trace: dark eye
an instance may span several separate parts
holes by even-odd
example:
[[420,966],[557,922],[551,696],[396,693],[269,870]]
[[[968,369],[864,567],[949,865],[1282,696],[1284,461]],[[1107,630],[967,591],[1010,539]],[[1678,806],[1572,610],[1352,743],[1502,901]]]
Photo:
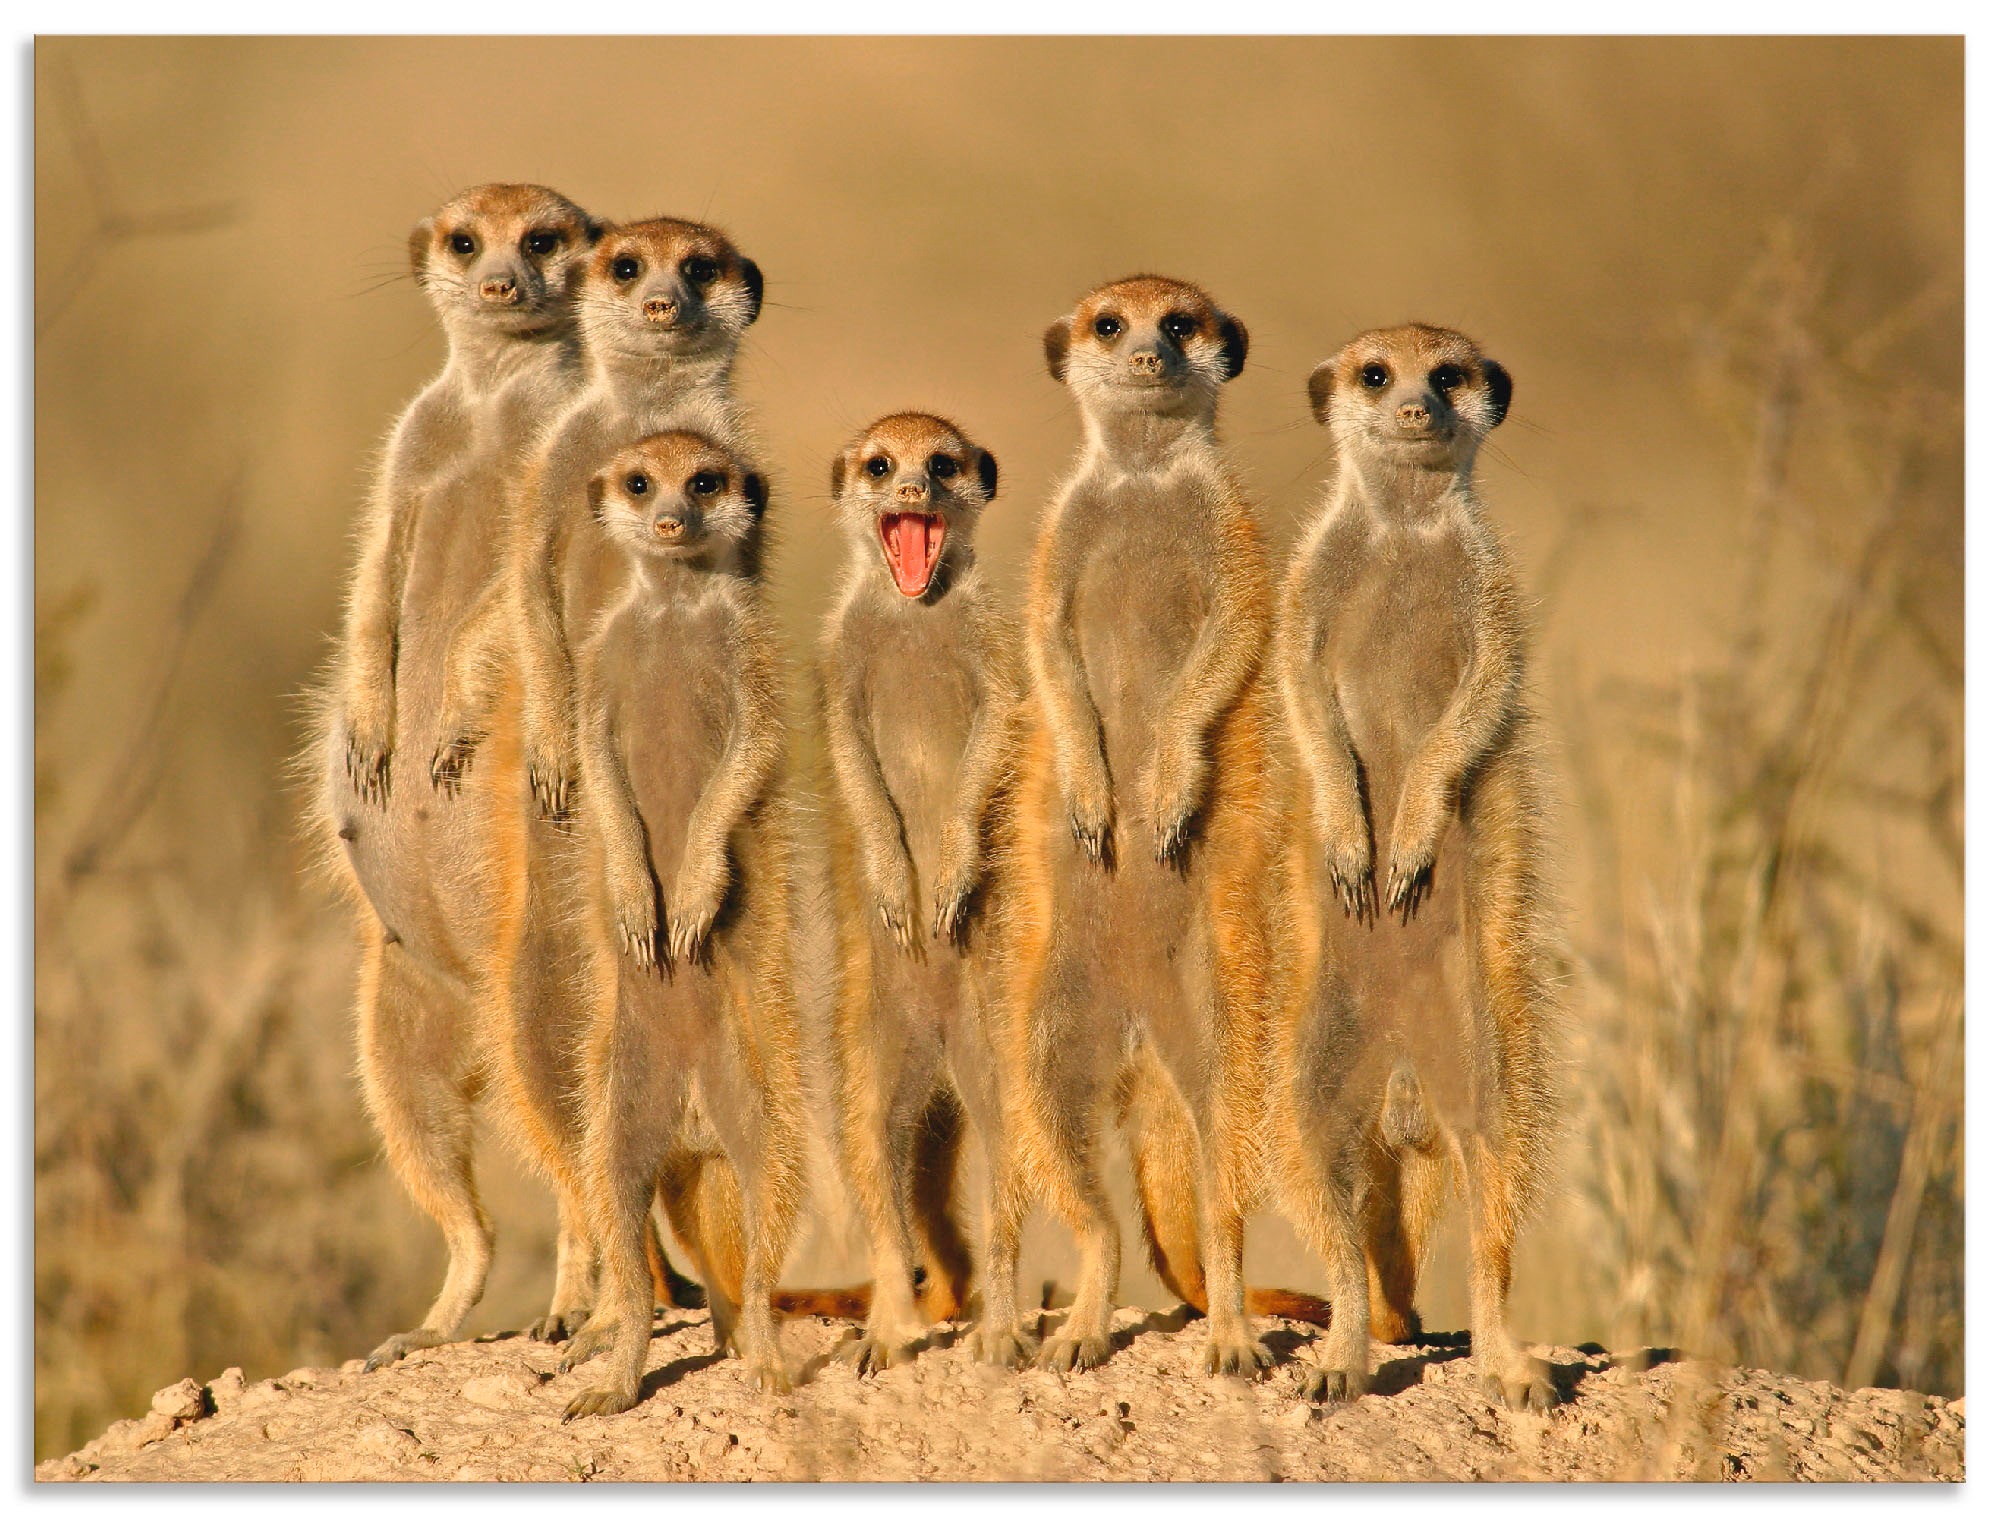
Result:
[[652,482],[642,473],[634,472],[625,478],[624,487],[629,495],[636,497],[641,497],[648,493]]
[[524,242],[525,251],[531,256],[544,257],[553,252],[559,244],[559,236],[552,231],[542,230],[529,233]]
[[618,257],[611,262],[610,271],[614,280],[620,283],[628,283],[637,278],[640,271],[640,266],[638,260],[628,255]]
[[683,261],[680,267],[681,274],[691,284],[699,286],[713,281],[720,274],[720,267],[714,259],[703,256],[692,256]]
[[469,256],[476,251],[476,241],[471,235],[461,232],[451,234],[448,240],[451,251],[460,256]]
[[1381,363],[1368,363],[1361,371],[1361,378],[1363,385],[1374,390],[1385,387],[1390,381],[1390,371]]
[[1194,334],[1199,324],[1193,317],[1183,313],[1174,313],[1167,316],[1161,323],[1163,329],[1169,336],[1177,341],[1183,341]]
[[1466,383],[1466,372],[1457,365],[1447,364],[1434,369],[1430,376],[1431,385],[1441,393],[1459,388]]
[[960,470],[960,466],[954,459],[942,453],[934,453],[928,461],[928,471],[933,478],[940,480],[947,480],[954,477]]
[[1115,339],[1124,329],[1122,318],[1110,313],[1098,315],[1093,324],[1093,329],[1100,338],[1107,340]]
[[688,482],[690,490],[696,495],[707,495],[714,494],[721,490],[724,480],[720,473],[705,470],[697,473]]
[[876,455],[866,461],[865,468],[869,475],[879,478],[886,475],[890,470],[890,461],[886,456]]

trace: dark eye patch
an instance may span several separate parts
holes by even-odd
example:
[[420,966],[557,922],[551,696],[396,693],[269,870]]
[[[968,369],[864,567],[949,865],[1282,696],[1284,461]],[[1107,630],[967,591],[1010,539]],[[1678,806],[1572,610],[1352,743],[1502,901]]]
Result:
[[560,241],[559,233],[545,229],[530,232],[524,240],[523,246],[528,254],[535,257],[544,257],[555,251]]
[[1389,369],[1379,362],[1372,362],[1363,366],[1360,375],[1361,381],[1364,386],[1371,389],[1379,389],[1387,386],[1391,377]]
[[610,272],[613,279],[620,283],[628,283],[637,278],[640,271],[640,265],[637,259],[628,255],[624,255],[613,259],[610,265]]
[[1195,333],[1199,325],[1198,321],[1192,315],[1177,312],[1170,314],[1162,320],[1161,325],[1167,335],[1177,341],[1184,341]]
[[1429,376],[1431,386],[1441,393],[1460,388],[1467,382],[1466,370],[1455,364],[1443,364],[1434,369]]
[[452,252],[462,257],[472,255],[478,249],[475,237],[463,232],[454,232],[448,238],[448,244]]
[[724,483],[724,477],[716,471],[704,470],[693,475],[688,482],[689,489],[696,495],[711,495],[720,491]]
[[680,265],[680,273],[690,284],[698,286],[712,282],[720,275],[720,267],[715,259],[703,255],[696,255],[686,258]]
[[627,476],[623,483],[627,493],[635,498],[645,496],[651,488],[651,481],[644,473],[634,472]]
[[953,478],[960,472],[960,465],[946,453],[938,452],[930,456],[927,467],[929,473],[934,479],[945,480]]
[[869,458],[864,465],[868,475],[879,478],[885,476],[890,470],[890,460],[885,456],[879,454]]
[[1124,329],[1124,322],[1118,315],[1108,312],[1098,314],[1093,323],[1093,329],[1098,337],[1108,341],[1116,338]]

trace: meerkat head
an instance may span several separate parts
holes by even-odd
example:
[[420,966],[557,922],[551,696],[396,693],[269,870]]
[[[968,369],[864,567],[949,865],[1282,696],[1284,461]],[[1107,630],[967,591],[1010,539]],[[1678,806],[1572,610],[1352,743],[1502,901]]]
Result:
[[673,431],[651,435],[620,450],[586,485],[591,510],[613,540],[642,562],[684,562],[700,567],[752,562],[768,496],[765,480],[729,450],[697,432]]
[[608,227],[596,246],[580,292],[579,307],[587,342],[594,348],[640,358],[686,357],[729,352],[760,313],[764,291],[761,270],[720,231],[694,222],[661,218]]
[[994,455],[972,442],[953,423],[925,413],[900,413],[881,418],[865,429],[834,459],[831,474],[832,497],[852,530],[877,548],[899,594],[919,601],[950,582],[949,565],[961,564],[970,557],[972,533],[981,511],[997,494],[998,468]]
[[1191,401],[1210,404],[1221,385],[1241,373],[1247,357],[1248,335],[1243,323],[1222,310],[1198,285],[1143,274],[1107,284],[1086,295],[1066,317],[1052,324],[1044,334],[1045,357],[1051,376],[1068,385],[1086,407],[1167,413],[1185,411]]
[[1364,332],[1312,372],[1307,387],[1315,416],[1332,434],[1337,450],[1344,456],[1415,469],[1459,471],[1469,468],[1484,437],[1504,420],[1511,402],[1512,382],[1508,372],[1459,332],[1420,324]]
[[490,184],[464,191],[417,225],[409,236],[409,258],[417,281],[447,324],[467,323],[511,333],[534,333],[567,316],[574,278],[598,234],[598,226],[583,210],[553,190],[534,185]]

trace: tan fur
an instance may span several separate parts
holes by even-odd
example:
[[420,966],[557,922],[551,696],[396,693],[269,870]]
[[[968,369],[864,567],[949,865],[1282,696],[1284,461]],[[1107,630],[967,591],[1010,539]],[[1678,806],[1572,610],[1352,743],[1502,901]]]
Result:
[[[500,1112],[525,1156],[557,1189],[564,1230],[551,1309],[529,1329],[537,1337],[561,1339],[582,1324],[590,1304],[597,1249],[582,1223],[581,1111],[573,1095],[594,1005],[613,994],[614,952],[588,927],[595,876],[585,830],[569,813],[575,773],[574,644],[588,634],[627,567],[590,519],[585,485],[619,447],[691,419],[735,444],[744,430],[729,388],[736,343],[761,302],[761,275],[718,231],[665,218],[604,229],[577,281],[577,323],[583,340],[583,378],[511,482],[502,566],[456,632],[431,776],[443,794],[465,789],[488,823],[482,870],[520,906],[496,937],[486,969],[482,1016]],[[686,270],[696,258],[713,265],[713,278],[693,279]]]
[[371,1368],[452,1337],[481,1293],[493,1242],[472,1178],[470,1107],[487,1075],[477,1014],[493,939],[522,908],[517,895],[480,862],[489,848],[480,808],[432,793],[423,764],[437,737],[451,630],[494,572],[504,493],[543,421],[574,391],[579,375],[571,282],[597,231],[585,213],[560,196],[535,186],[499,185],[466,191],[417,226],[410,239],[413,269],[448,334],[448,363],[397,423],[366,513],[341,648],[314,726],[318,773],[311,818],[325,861],[355,905],[364,954],[357,1009],[362,1088],[395,1173],[446,1234],[450,1257],[445,1286],[419,1329],[387,1340],[370,1355]]
[[923,1316],[934,1322],[960,1313],[970,1292],[972,1259],[952,1209],[960,1134],[969,1121],[988,1158],[988,1265],[996,1238],[1007,1258],[1004,1275],[988,1270],[976,1350],[997,1362],[1017,1363],[1023,1352],[1011,1259],[1018,1201],[985,1005],[991,828],[1018,729],[1020,685],[1007,628],[975,563],[973,530],[997,486],[997,464],[954,425],[923,413],[897,413],[867,427],[834,462],[832,494],[852,551],[839,596],[821,634],[818,711],[825,738],[832,895],[840,957],[833,1037],[841,1150],[873,1251],[872,1311],[863,1333],[842,1352],[864,1374],[907,1359],[921,1330],[912,1279],[920,1260],[925,1278]]
[[1512,380],[1457,332],[1414,326],[1362,334],[1312,376],[1313,409],[1332,432],[1339,466],[1325,511],[1305,535],[1286,582],[1275,657],[1299,764],[1291,839],[1272,918],[1288,970],[1276,1014],[1271,1135],[1276,1171],[1296,1224],[1329,1265],[1330,1326],[1307,1392],[1337,1398],[1358,1394],[1366,1380],[1367,1332],[1398,1339],[1418,1331],[1413,1295],[1445,1189],[1453,1180],[1470,1190],[1473,1356],[1490,1389],[1512,1405],[1545,1408],[1555,1399],[1547,1367],[1523,1353],[1505,1326],[1514,1231],[1545,1179],[1554,1124],[1555,946],[1546,900],[1541,774],[1522,688],[1525,630],[1518,591],[1470,477],[1480,440],[1506,415]]
[[[731,450],[706,436],[677,432],[653,436],[615,453],[585,490],[600,533],[628,558],[628,584],[580,651],[579,755],[598,931],[619,943],[616,993],[599,1001],[590,1024],[581,1079],[585,1184],[604,1273],[596,1309],[564,1360],[566,1368],[609,1350],[603,1381],[573,1398],[566,1416],[617,1413],[636,1403],[652,1323],[643,1229],[657,1187],[707,1286],[718,1349],[739,1353],[766,1389],[788,1388],[771,1299],[805,1187],[805,1101],[791,958],[791,860],[779,781],[785,743],[780,659],[754,570],[764,499],[761,478]],[[735,1186],[712,1188],[705,1174],[726,1163]]]
[[1074,1308],[1041,1357],[1058,1370],[1105,1359],[1120,1234],[1097,1171],[1098,1124],[1108,1112],[1126,1115],[1152,1249],[1179,1290],[1202,1296],[1211,1326],[1204,1359],[1209,1370],[1255,1374],[1272,1356],[1249,1335],[1241,1276],[1242,1214],[1258,1192],[1266,958],[1260,887],[1274,843],[1268,782],[1275,741],[1259,667],[1268,631],[1270,592],[1261,532],[1223,458],[1213,426],[1218,388],[1242,369],[1246,332],[1197,287],[1148,275],[1095,290],[1044,337],[1050,369],[1076,396],[1087,434],[1080,462],[1044,516],[1033,563],[1027,635],[1034,698],[1001,876],[1009,883],[1003,1058],[1027,1177],[1078,1236],[1083,1261]]

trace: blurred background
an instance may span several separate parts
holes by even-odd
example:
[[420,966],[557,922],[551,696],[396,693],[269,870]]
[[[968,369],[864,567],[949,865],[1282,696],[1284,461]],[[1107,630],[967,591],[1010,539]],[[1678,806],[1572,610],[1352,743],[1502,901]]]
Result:
[[[908,405],[954,415],[1003,462],[983,546],[1003,585],[1016,586],[1038,508],[1077,440],[1070,401],[1043,371],[1039,332],[1089,286],[1143,268],[1201,281],[1250,327],[1250,367],[1224,395],[1224,431],[1281,552],[1320,497],[1331,462],[1303,395],[1308,370],[1360,327],[1417,318],[1465,328],[1514,373],[1515,409],[1483,455],[1487,496],[1537,606],[1534,680],[1552,732],[1575,1029],[1563,1187],[1520,1255],[1514,1320],[1538,1341],[1674,1344],[1810,1376],[1963,1393],[1963,47],[1955,40],[49,40],[35,47],[35,1376],[37,1457],[69,1450],[179,1376],[341,1362],[418,1319],[440,1279],[442,1244],[383,1167],[351,1070],[352,943],[343,913],[304,877],[283,763],[301,737],[299,696],[329,648],[373,450],[443,353],[403,255],[409,226],[468,183],[540,180],[611,219],[667,212],[716,221],[763,265],[770,297],[741,362],[741,386],[777,464],[775,594],[800,649],[828,593],[827,459],[865,421]],[[474,1331],[521,1327],[547,1299],[554,1205],[491,1141],[481,1167],[500,1252]],[[1280,1218],[1252,1228],[1251,1278],[1317,1288],[1318,1272]],[[1449,1223],[1423,1293],[1428,1326],[1466,1325],[1457,1225]],[[855,1278],[865,1257],[834,1217],[804,1239],[792,1279]],[[1044,1217],[1030,1233],[1029,1280],[1073,1277],[1068,1239]],[[1124,1300],[1165,1304],[1130,1246]]]

